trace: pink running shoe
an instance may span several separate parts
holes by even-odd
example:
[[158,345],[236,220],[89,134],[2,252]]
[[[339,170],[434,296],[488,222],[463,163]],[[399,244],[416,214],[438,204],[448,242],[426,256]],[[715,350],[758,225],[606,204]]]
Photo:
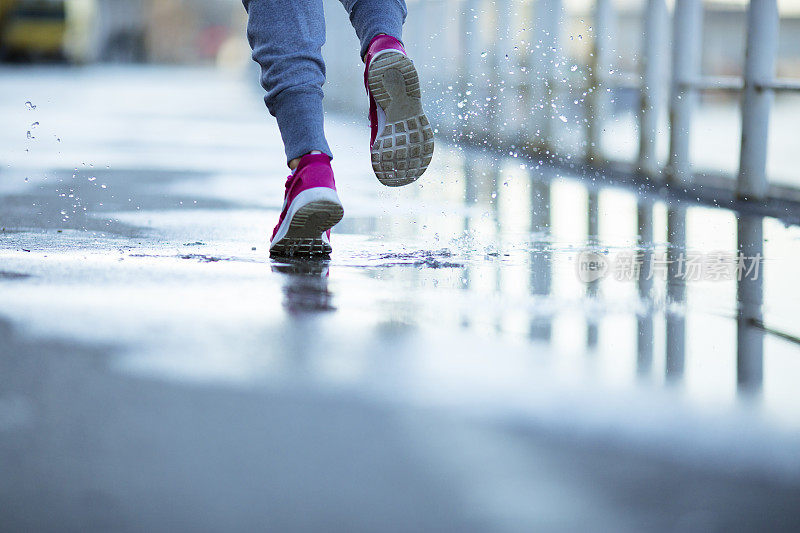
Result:
[[412,61],[408,58],[402,45],[397,39],[387,35],[379,35],[372,40],[365,58],[365,85],[370,99],[371,155],[373,169],[379,181],[386,186],[402,186],[412,183],[424,173],[431,161],[434,149],[433,131],[421,105],[421,93],[418,75]]
[[343,208],[337,194],[329,156],[322,154],[309,154],[302,157],[294,173],[288,176],[285,187],[285,199],[278,223],[274,229],[270,245],[270,254],[278,256],[298,256],[329,255],[332,250],[330,243],[330,229],[343,218]]

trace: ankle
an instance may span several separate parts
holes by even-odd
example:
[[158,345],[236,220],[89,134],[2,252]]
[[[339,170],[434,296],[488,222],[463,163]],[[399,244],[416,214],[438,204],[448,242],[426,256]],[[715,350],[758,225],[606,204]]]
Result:
[[[298,166],[303,156],[302,156],[289,161],[288,165],[290,169],[290,170],[295,171]],[[303,155],[318,154],[322,154],[323,152],[316,150],[315,150]]]

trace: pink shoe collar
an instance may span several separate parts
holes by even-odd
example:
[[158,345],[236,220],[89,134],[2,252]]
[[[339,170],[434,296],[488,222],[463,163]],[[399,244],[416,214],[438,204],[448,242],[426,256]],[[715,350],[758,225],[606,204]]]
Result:
[[402,53],[407,55],[405,49],[400,41],[393,37],[385,34],[381,34],[374,37],[371,41],[364,59],[367,68],[372,58],[377,53],[389,49],[394,49],[402,52]]
[[296,174],[303,168],[311,164],[319,163],[330,164],[331,158],[326,154],[323,153],[319,154],[307,154],[301,157],[300,161],[294,172]]

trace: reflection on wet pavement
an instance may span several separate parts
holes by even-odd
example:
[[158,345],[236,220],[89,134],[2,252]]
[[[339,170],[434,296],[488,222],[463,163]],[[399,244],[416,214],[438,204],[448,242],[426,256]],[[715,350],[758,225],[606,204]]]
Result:
[[272,259],[272,271],[284,274],[283,288],[284,296],[283,306],[289,314],[301,314],[307,312],[335,311],[335,307],[331,303],[331,294],[328,289],[329,260],[311,259],[302,260],[294,259],[276,260]]
[[[186,110],[200,139],[239,124],[245,160],[199,142],[168,158],[111,121],[119,142],[107,147],[101,131],[74,132],[89,148],[64,136],[63,154],[4,168],[0,199],[0,471],[0,501],[13,523],[46,529],[69,516],[66,529],[147,530],[180,513],[180,528],[253,530],[269,515],[278,529],[322,528],[333,520],[345,530],[372,530],[391,522],[400,530],[530,530],[545,524],[569,531],[593,519],[599,529],[640,530],[646,523],[657,530],[797,524],[800,477],[800,354],[795,273],[800,256],[798,227],[682,200],[674,201],[574,176],[537,162],[444,146],[420,184],[400,190],[381,189],[370,172],[362,129],[332,115],[327,128],[339,142],[334,167],[347,218],[334,230],[332,258],[312,261],[268,259],[267,235],[280,208],[283,166],[261,155],[264,142],[278,143],[254,95],[215,115],[213,100],[202,91]],[[73,162],[106,147],[109,163],[75,170]],[[153,151],[145,169],[133,164],[125,145]],[[746,260],[751,277],[738,282],[739,251]],[[36,508],[53,509],[52,515],[28,520]],[[307,510],[308,485],[319,500]],[[242,510],[234,520],[225,512],[233,506]],[[147,114],[125,119],[148,122]]]

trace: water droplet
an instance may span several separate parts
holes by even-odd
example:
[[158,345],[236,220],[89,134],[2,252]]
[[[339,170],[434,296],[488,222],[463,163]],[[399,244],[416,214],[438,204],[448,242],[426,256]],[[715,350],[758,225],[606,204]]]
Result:
[[574,72],[578,69],[577,65],[572,65],[570,68],[571,71]]
[[481,57],[484,58],[487,56],[487,52],[485,51],[481,53]]
[[566,123],[568,120],[565,116],[561,115],[559,115],[559,119],[563,122]]

